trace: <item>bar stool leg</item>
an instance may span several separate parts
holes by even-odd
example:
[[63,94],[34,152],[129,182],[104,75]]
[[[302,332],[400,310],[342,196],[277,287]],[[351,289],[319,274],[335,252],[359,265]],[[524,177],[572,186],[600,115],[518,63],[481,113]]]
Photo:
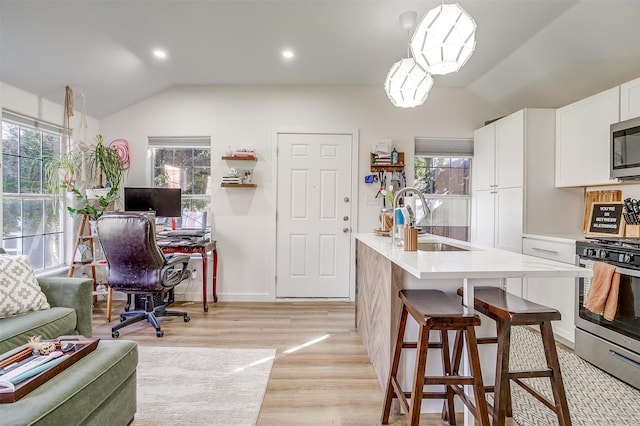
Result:
[[404,340],[404,336],[407,320],[408,312],[405,305],[403,303],[400,320],[392,364],[390,369],[389,378],[385,395],[385,402],[381,419],[381,423],[387,425],[389,421],[392,400],[395,394],[392,380],[396,378],[399,366],[402,348]]
[[543,343],[545,356],[547,364],[552,371],[551,382],[557,416],[560,426],[571,426],[571,421],[559,364],[557,352],[551,324],[549,321],[543,321],[540,325],[540,329]]
[[414,382],[411,397],[411,403],[408,422],[408,425],[413,426],[419,426],[421,406],[423,397],[427,357],[429,342],[429,337],[431,328],[425,325],[421,325],[417,343],[416,356],[416,362],[414,376]]
[[493,417],[493,426],[504,426],[506,421],[507,411],[511,411],[510,406],[510,396],[509,373],[510,337],[511,325],[504,321],[496,320],[497,340],[497,353],[494,400]]
[[[442,419],[452,425],[456,425],[454,399],[454,392],[450,385],[445,385],[446,399],[443,405],[442,415]],[[451,376],[452,374],[451,361],[449,351],[449,347],[448,330],[441,330],[442,354],[442,359],[444,374],[446,376]]]
[[466,340],[468,353],[469,357],[470,369],[474,379],[473,383],[475,403],[478,416],[478,420],[482,426],[489,426],[488,410],[480,365],[480,361],[474,327],[472,326],[466,328]]

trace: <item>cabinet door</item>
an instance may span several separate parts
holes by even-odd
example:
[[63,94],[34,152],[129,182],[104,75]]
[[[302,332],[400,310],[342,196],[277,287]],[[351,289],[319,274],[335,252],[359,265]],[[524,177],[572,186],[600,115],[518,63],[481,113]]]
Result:
[[474,190],[482,190],[494,188],[495,180],[494,169],[495,171],[495,153],[494,149],[495,127],[493,123],[474,131],[474,154],[472,166],[472,183]]
[[495,122],[495,165],[496,183],[498,188],[523,187],[524,169],[524,109],[517,112]]
[[561,321],[552,321],[552,326],[555,334],[574,344],[575,338],[574,325],[575,309],[574,305],[575,301],[575,278],[525,278],[525,298],[534,302],[556,309],[561,313]]
[[[526,278],[524,282],[524,297],[532,301],[558,310],[561,314],[561,320],[552,322],[554,334],[572,343],[574,342],[575,293],[575,278]],[[523,238],[523,253],[529,255],[570,264],[575,264],[575,242],[571,240],[561,241],[542,238]]]
[[558,109],[556,113],[556,187],[579,186],[588,186],[613,183],[617,181],[609,177],[610,160],[609,145],[610,125],[619,121],[619,86]]
[[628,82],[620,85],[620,121],[631,119],[636,117],[640,117],[640,78]]
[[494,190],[473,191],[472,202],[472,213],[471,236],[471,242],[476,243],[490,247],[494,247],[495,241],[495,207],[494,207],[496,191]]
[[496,192],[495,212],[496,210],[495,219],[496,232],[495,239],[495,248],[514,252],[522,253],[523,210],[523,187],[500,189]]

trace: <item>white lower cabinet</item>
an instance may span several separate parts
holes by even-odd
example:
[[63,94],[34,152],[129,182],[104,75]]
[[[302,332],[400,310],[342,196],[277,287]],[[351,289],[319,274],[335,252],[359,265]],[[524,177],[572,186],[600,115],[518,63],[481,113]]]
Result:
[[[523,298],[556,309],[561,313],[562,317],[560,321],[553,321],[552,324],[555,336],[561,338],[563,343],[568,343],[572,346],[575,340],[575,325],[574,321],[575,313],[575,278],[524,278],[523,283]],[[575,264],[575,240],[544,237],[545,236],[523,236],[523,254],[554,260],[566,263]]]

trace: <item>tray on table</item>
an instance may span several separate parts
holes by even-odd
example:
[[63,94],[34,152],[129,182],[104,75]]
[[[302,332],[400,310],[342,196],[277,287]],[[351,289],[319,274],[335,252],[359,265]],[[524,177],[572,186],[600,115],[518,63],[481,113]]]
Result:
[[[58,364],[32,377],[15,384],[15,391],[12,392],[0,393],[0,403],[11,403],[16,401],[23,397],[42,384],[86,356],[96,348],[99,342],[100,338],[86,338],[82,336],[75,335],[71,336],[62,336],[52,340],[47,340],[56,344],[56,351],[61,349],[61,341],[66,342],[78,342],[76,348],[64,353],[70,356]],[[0,354],[0,369],[14,363],[27,359],[33,354],[33,348],[29,345],[24,344],[19,350],[3,354]]]

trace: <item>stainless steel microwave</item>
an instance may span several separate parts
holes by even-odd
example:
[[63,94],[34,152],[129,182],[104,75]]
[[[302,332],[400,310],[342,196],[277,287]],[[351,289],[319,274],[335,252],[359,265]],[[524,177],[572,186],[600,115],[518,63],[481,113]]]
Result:
[[610,178],[629,179],[640,180],[640,117],[613,124],[610,127],[611,165],[610,170]]

